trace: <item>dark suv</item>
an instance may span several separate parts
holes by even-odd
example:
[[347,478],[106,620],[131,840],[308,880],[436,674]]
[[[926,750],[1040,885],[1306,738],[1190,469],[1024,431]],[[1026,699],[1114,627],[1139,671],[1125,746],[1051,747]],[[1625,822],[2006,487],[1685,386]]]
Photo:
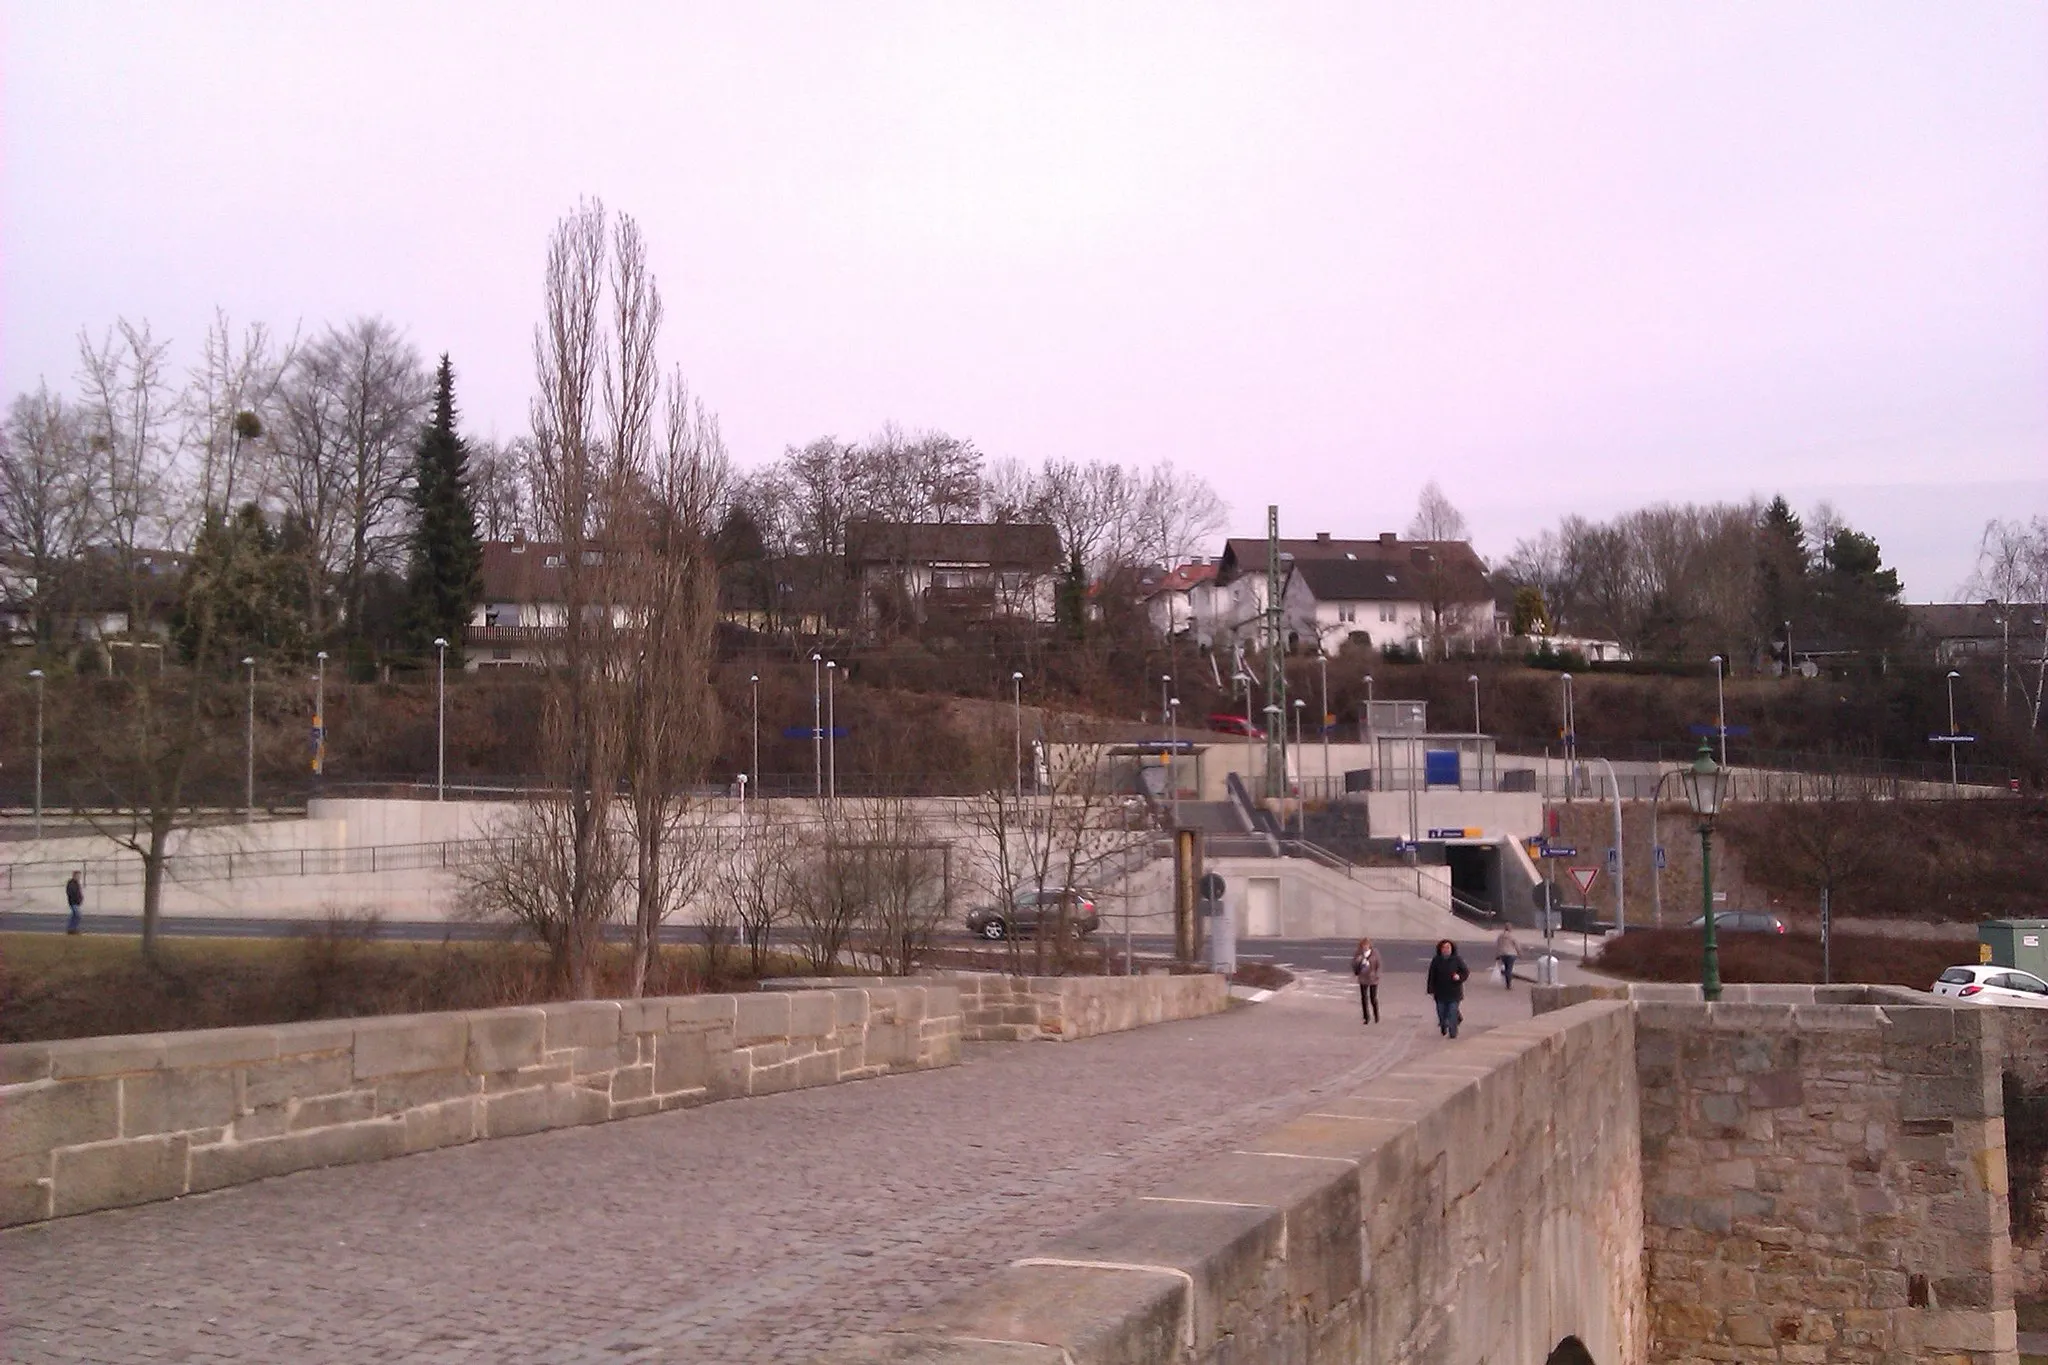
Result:
[[1084,935],[1096,932],[1101,924],[1092,893],[1074,888],[1044,888],[1028,887],[1017,890],[1008,909],[995,905],[980,906],[969,912],[966,921],[969,932],[981,938],[997,941],[1013,937],[1035,937],[1042,920],[1049,928],[1057,928],[1063,899],[1067,926],[1073,932]]

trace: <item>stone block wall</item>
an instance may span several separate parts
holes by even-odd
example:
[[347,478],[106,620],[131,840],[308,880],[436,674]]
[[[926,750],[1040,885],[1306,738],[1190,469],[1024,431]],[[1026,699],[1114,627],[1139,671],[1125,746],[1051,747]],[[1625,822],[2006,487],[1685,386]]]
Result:
[[998,974],[960,973],[943,978],[959,990],[966,1041],[1070,1041],[1149,1025],[1220,1013],[1229,1007],[1228,982],[1219,974],[1171,975],[1164,974],[1121,977],[1015,977]]
[[2014,1263],[2017,1294],[2030,1297],[2048,1296],[2048,1010],[2001,1008],[2000,1019],[2004,1042],[2004,1069],[2022,1106],[2019,1112],[2008,1112],[2008,1145],[2013,1158],[2008,1175],[2015,1181],[2011,1198],[2014,1226]]
[[[1727,1361],[1855,1365],[1905,1359],[2012,1365],[2015,1339],[2001,1086],[2002,1012],[1890,987],[1730,986],[1719,1004],[1705,1005],[1696,987],[1629,987],[1636,1009],[1652,1359],[1674,1365]],[[1586,992],[1546,991],[1538,1007]]]
[[[1224,1012],[1229,1006],[1228,981],[1216,973],[1177,975],[1031,977],[982,972],[954,972],[930,978],[958,990],[965,1042],[1066,1041]],[[763,990],[799,992],[882,982],[882,978],[822,978],[796,977],[764,980]]]
[[958,992],[950,985],[895,983],[798,995],[728,995],[563,1003],[532,1007],[0,1046],[0,1226],[197,1193],[313,1167],[382,1159],[467,1142],[642,1115],[701,1103],[956,1063],[962,1034]]
[[1016,1260],[992,1280],[835,1357],[866,1362],[1082,1365],[1092,1362],[1372,1362],[1383,1365],[1542,1361],[1564,1340],[1576,1337],[1602,1365],[1642,1365],[1645,1339],[1640,1245],[1642,1214],[1631,1013],[1626,1005],[1591,1003],[1461,1041],[1237,1149],[1196,1163],[1172,1180]]

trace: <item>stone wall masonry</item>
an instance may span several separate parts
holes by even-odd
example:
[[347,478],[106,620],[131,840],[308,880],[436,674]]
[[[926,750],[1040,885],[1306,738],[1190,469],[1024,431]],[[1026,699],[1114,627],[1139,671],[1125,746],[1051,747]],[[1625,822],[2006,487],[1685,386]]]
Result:
[[1626,1005],[1596,1002],[1470,1037],[1234,1150],[1197,1163],[1166,1184],[1079,1226],[965,1294],[911,1316],[880,1337],[851,1345],[834,1359],[900,1365],[1073,1365],[1265,1361],[1456,1365],[1540,1361],[1575,1336],[1602,1365],[1642,1365],[1646,1342],[1641,1249],[1642,1214],[1632,1013]]
[[[980,972],[954,972],[929,978],[958,990],[965,1042],[1069,1041],[1151,1025],[1220,1013],[1229,1008],[1228,982],[1221,974],[1144,974],[1128,977],[1067,976],[1032,977]],[[791,978],[770,979],[761,984],[766,991],[801,992],[882,981],[878,978]]]
[[[1628,987],[1636,1012],[1653,1361],[1676,1365],[1726,1361],[1851,1365],[1906,1359],[2013,1365],[2016,1349],[2001,1088],[2002,1012],[1890,987],[1730,986],[1719,1004],[1704,1004],[1696,987]],[[1539,994],[1538,1009],[1588,993],[1568,987]]]
[[[2004,1068],[2025,1108],[2020,1114],[2007,1114],[2009,1149],[2014,1159],[2008,1176],[2016,1181],[2013,1193],[2015,1293],[2027,1297],[2048,1297],[2048,1009],[2001,1008],[2000,1017],[2005,1051]],[[2031,1209],[2030,1219],[2022,1213],[2023,1206]]]
[[1222,975],[1210,973],[1183,975],[1156,974],[1121,977],[1026,977],[984,973],[958,973],[944,978],[959,990],[966,1041],[1069,1041],[1156,1024],[1218,1014],[1229,1008],[1228,983]]
[[959,992],[948,984],[899,981],[806,994],[694,996],[606,1001],[0,1046],[0,1227],[197,1193],[308,1168],[382,1159],[461,1143],[644,1115],[711,1101],[952,1065],[961,1051]]

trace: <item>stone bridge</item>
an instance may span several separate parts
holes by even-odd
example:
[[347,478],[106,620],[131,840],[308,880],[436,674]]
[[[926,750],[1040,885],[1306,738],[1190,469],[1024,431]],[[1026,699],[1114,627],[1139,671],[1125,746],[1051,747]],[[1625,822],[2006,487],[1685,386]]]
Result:
[[[1361,1030],[1347,980],[1313,973],[1269,1004],[1219,1014],[1197,985],[1143,1006],[1077,997],[1064,986],[875,983],[777,1001],[608,1006],[326,1025],[332,1059],[239,1058],[221,1034],[130,1040],[88,1064],[88,1044],[0,1050],[0,1135],[21,1218],[153,1197],[208,1149],[206,1187],[346,1157],[340,1128],[380,1157],[433,1137],[444,1146],[401,1160],[304,1172],[218,1193],[35,1223],[0,1236],[6,1354],[21,1361],[216,1358],[332,1360],[1078,1362],[1862,1362],[1913,1360],[2015,1365],[2014,1281],[2043,1290],[2039,1245],[2012,1247],[2007,1213],[2048,1188],[2009,1201],[2001,1076],[2041,1094],[2048,1022],[1881,988],[1734,988],[1714,1007],[1680,988],[1548,989],[1530,1018],[1520,994],[1475,986],[1466,1037],[1436,1039],[1413,974],[1389,973],[1387,1022]],[[87,1138],[51,1148],[57,1089],[74,1081]],[[972,1038],[1061,1038],[1161,1021],[1066,1046]]]

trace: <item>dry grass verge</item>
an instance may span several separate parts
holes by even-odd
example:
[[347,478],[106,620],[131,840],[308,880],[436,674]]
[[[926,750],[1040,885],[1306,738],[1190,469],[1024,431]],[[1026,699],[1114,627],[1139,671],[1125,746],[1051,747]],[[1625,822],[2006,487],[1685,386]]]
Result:
[[[1944,968],[1975,958],[1969,944],[1838,933],[1833,936],[1832,977],[1837,983],[1894,984],[1927,991]],[[1782,935],[1723,933],[1718,940],[1722,979],[1729,983],[1818,983],[1823,975],[1819,935],[1796,933]],[[1701,973],[1702,941],[1697,929],[1649,929],[1632,931],[1608,942],[1591,964],[1600,971],[1633,980],[1669,982],[1697,982]]]
[[[0,1042],[268,1024],[314,1019],[499,1007],[561,999],[543,949],[519,942],[417,943],[374,939],[360,926],[326,924],[290,939],[167,938],[158,970],[144,965],[133,936],[0,933]],[[650,968],[648,992],[666,995],[753,989],[754,980],[731,971],[709,975],[698,947],[668,946]],[[599,965],[597,994],[624,995],[630,954],[625,945],[608,946]],[[770,974],[787,974],[799,968],[779,956],[769,964]]]

